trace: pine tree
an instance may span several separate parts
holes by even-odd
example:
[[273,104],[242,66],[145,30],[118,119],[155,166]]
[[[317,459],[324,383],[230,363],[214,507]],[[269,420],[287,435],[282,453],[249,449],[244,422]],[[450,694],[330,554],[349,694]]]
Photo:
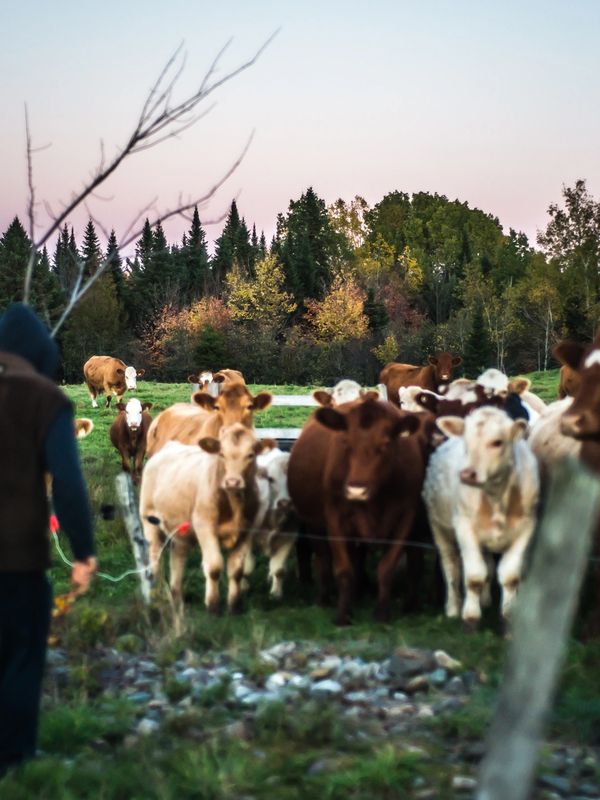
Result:
[[190,231],[183,236],[182,252],[184,260],[185,278],[185,289],[186,299],[189,304],[198,299],[206,293],[209,263],[206,236],[201,224],[197,207],[195,206]]
[[250,236],[245,221],[240,218],[236,203],[234,199],[221,235],[215,242],[215,253],[211,263],[211,268],[215,290],[220,292],[225,277],[235,263],[246,271],[250,268]]
[[478,303],[473,315],[471,330],[466,340],[463,364],[464,373],[468,377],[474,379],[477,377],[493,363],[493,349],[488,329],[484,319],[482,307]]
[[85,229],[81,255],[84,265],[84,279],[91,277],[96,273],[103,259],[99,241],[94,226],[93,222],[90,218]]
[[122,302],[124,289],[124,278],[122,261],[114,228],[110,234],[108,241],[106,253],[105,257],[109,265],[108,270],[112,276],[119,301]]
[[63,294],[68,297],[71,293],[78,278],[79,272],[79,255],[75,241],[73,229],[69,232],[66,222],[58,238],[53,259],[53,268],[56,275]]

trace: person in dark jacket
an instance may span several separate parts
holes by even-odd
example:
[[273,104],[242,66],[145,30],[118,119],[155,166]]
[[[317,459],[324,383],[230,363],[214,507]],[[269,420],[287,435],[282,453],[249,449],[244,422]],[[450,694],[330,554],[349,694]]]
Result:
[[51,473],[54,507],[61,526],[69,539],[74,558],[71,579],[77,591],[86,591],[96,567],[91,513],[74,433],[73,411],[70,402],[53,381],[59,362],[58,348],[41,321],[26,305],[14,304],[0,318],[0,776],[11,766],[35,755],[42,680],[51,610],[51,588],[45,573],[50,564],[50,550],[45,473]]

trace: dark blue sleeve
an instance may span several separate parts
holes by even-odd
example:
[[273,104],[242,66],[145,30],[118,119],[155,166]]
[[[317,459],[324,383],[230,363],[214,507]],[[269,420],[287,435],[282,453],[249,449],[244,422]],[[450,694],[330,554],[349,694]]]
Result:
[[71,408],[66,408],[60,411],[49,427],[45,442],[45,456],[47,469],[52,475],[52,493],[55,512],[61,528],[68,537],[75,560],[82,561],[94,554],[93,524],[87,489],[81,467],[77,442],[74,433],[74,422]]

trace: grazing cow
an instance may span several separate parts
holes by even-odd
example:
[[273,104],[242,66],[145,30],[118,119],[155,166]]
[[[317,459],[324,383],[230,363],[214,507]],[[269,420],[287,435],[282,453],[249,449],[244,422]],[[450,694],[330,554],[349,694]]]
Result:
[[132,390],[137,389],[137,377],[141,378],[145,373],[144,369],[138,370],[131,366],[127,366],[122,360],[109,356],[92,356],[84,365],[83,369],[85,382],[89,390],[93,407],[97,408],[97,395],[104,393],[106,397],[106,407],[110,406],[112,395],[116,396],[119,403],[127,389]]
[[[414,415],[404,413],[388,402],[370,399],[339,408],[321,408],[315,412],[315,423],[328,431],[329,436],[323,437],[326,456],[321,484],[312,498],[297,491],[297,483],[292,481],[292,460],[289,466],[289,482],[290,494],[296,506],[296,497],[322,504],[338,593],[336,624],[349,624],[355,579],[355,570],[347,540],[354,539],[367,543],[372,539],[387,541],[388,547],[378,566],[378,600],[374,615],[379,621],[389,620],[391,584],[406,539],[414,522],[419,504],[426,458],[419,437],[413,436],[420,428],[420,420]],[[296,464],[297,475],[307,480],[319,451],[308,453],[304,447],[305,465]]]
[[119,413],[113,422],[109,432],[111,442],[118,451],[121,457],[123,471],[132,473],[133,483],[138,483],[140,478],[144,459],[146,453],[147,433],[153,419],[147,411],[152,407],[152,403],[141,403],[138,399],[132,398],[126,404],[118,403],[117,407]]
[[[577,367],[573,367],[568,364],[563,364],[560,369],[559,378],[559,384],[558,395],[559,399],[563,399],[566,397],[575,397],[579,392],[581,378]],[[582,345],[582,353],[585,347]]]
[[464,419],[457,417],[440,417],[436,423],[449,439],[434,452],[428,465],[423,494],[434,539],[440,554],[447,590],[446,614],[449,618],[459,616],[461,606],[461,561],[465,595],[461,617],[469,627],[476,627],[481,617],[481,594],[488,579],[488,570],[483,551],[502,554],[498,568],[498,576],[502,589],[502,615],[508,617],[521,575],[524,554],[535,527],[535,517],[539,491],[539,480],[536,460],[523,438],[528,424],[522,420],[512,420],[505,412],[494,408],[484,407],[474,411]]
[[399,395],[398,391],[401,386],[409,386],[418,385],[424,389],[444,394],[451,380],[453,368],[462,363],[462,357],[453,357],[449,352],[444,352],[428,358],[429,365],[422,367],[392,362],[386,365],[380,373],[380,382],[386,386],[389,399],[399,406]]
[[338,406],[344,403],[352,402],[365,395],[365,390],[355,380],[343,379],[336,384],[331,391],[323,390],[318,390],[313,392],[313,398],[322,406]]
[[221,428],[240,422],[248,428],[252,427],[254,412],[266,409],[271,403],[272,395],[266,391],[253,396],[245,386],[239,383],[233,383],[225,388],[219,396],[215,398],[203,392],[195,393],[193,404],[185,403],[178,403],[168,408],[155,417],[148,432],[147,454],[149,459],[169,441],[175,440],[185,444],[195,444],[201,436],[216,436]]
[[[162,536],[175,532],[182,523],[190,523],[202,553],[202,566],[205,577],[205,604],[211,614],[219,611],[219,579],[224,565],[221,547],[229,551],[227,566],[228,582],[228,609],[233,612],[239,611],[241,580],[250,539],[248,532],[257,513],[256,456],[262,449],[262,443],[257,440],[253,431],[238,423],[222,429],[217,438],[208,436],[200,439],[197,446],[171,442],[149,461],[144,471],[140,495],[140,512],[145,536],[150,545],[150,563],[156,575]],[[177,619],[180,624],[183,613],[182,584],[184,567],[191,545],[191,536],[174,536],[171,546],[170,584]]]
[[[270,594],[276,598],[282,598],[283,578],[287,560],[296,540],[297,521],[292,513],[292,506],[287,484],[287,471],[290,454],[282,451],[271,440],[262,440],[263,448],[271,447],[257,456],[258,473],[257,478],[259,486],[259,510],[254,521],[252,536],[252,544],[258,545],[269,559],[268,577],[271,583]],[[250,547],[244,567],[244,574],[247,578],[253,571],[255,563],[253,552]]]

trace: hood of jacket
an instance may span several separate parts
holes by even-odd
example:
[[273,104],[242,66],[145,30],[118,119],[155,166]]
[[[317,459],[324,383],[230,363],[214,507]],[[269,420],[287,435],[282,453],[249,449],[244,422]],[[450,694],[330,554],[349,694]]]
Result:
[[55,379],[60,361],[59,350],[55,342],[51,337],[47,328],[31,308],[21,303],[17,303],[10,306],[0,318],[0,350],[20,356],[29,362],[40,373],[49,379]]

